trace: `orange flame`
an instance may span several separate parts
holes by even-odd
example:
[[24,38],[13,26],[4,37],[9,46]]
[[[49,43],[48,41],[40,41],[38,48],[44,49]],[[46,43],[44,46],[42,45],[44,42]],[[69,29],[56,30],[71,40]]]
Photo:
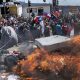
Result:
[[[71,74],[73,74],[72,79],[73,80],[78,80],[78,77],[80,79],[79,75],[80,77],[80,54],[75,56],[71,54],[66,54],[66,51],[64,55],[62,53],[60,56],[59,52],[54,53],[56,54],[53,53],[51,54],[47,52],[43,49],[42,50],[38,49],[37,49],[33,52],[31,52],[33,53],[26,57],[26,60],[24,60],[20,61],[18,65],[17,66],[16,71],[15,69],[13,70],[17,72],[17,70],[20,74],[20,75],[28,73],[29,73],[33,74],[31,75],[36,74],[34,75],[39,74],[37,73],[35,74],[36,70],[37,69],[41,71],[41,72],[45,71],[43,72],[47,71],[54,72],[56,73],[57,71],[57,73],[61,71],[61,69],[62,71],[65,65],[69,71],[70,70],[75,71]],[[71,46],[71,50],[72,49],[70,53],[73,52],[75,52],[75,54],[77,50],[77,53],[80,53],[80,48],[79,50],[80,45],[79,47],[80,41],[80,36],[76,36],[78,37],[75,37],[72,39],[70,44],[69,45]],[[31,78],[27,79],[29,78],[25,79],[26,80],[35,80]],[[21,66],[19,70],[18,71],[18,66]],[[75,44],[76,44],[76,46],[72,46]],[[71,67],[75,66],[74,67],[74,68]],[[40,79],[35,79],[38,80]]]

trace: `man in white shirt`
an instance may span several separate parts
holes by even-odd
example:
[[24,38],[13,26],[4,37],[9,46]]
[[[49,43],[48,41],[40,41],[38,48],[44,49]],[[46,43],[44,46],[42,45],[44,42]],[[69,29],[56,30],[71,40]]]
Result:
[[44,35],[44,27],[45,29],[44,25],[44,21],[42,21],[44,20],[40,21],[40,23],[42,35]]
[[18,39],[17,35],[15,31],[12,27],[8,26],[2,26],[1,33],[1,38],[0,45],[0,49],[5,49],[15,46],[13,45],[17,45],[18,41]]

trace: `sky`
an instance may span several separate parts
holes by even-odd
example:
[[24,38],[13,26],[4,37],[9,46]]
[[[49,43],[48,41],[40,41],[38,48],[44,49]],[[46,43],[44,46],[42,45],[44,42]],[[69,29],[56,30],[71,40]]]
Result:
[[[59,0],[59,5],[77,5],[78,6],[79,5],[80,7],[80,0]],[[53,1],[51,0],[46,0],[46,2],[43,2],[43,0],[29,0],[33,3],[51,3]],[[28,2],[28,0],[18,0],[16,1]]]
[[76,5],[74,6],[78,5],[77,6],[79,5],[80,7],[80,0],[59,0],[59,4],[62,5]]

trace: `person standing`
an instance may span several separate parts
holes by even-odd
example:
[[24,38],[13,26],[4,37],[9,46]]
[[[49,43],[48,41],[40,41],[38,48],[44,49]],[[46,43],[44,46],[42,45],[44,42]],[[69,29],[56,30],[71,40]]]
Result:
[[48,23],[46,21],[44,33],[45,37],[51,36],[50,35],[50,27]]
[[43,19],[41,22],[40,20],[41,32],[43,36],[44,34],[44,29],[45,27]]
[[14,46],[15,45],[17,45],[18,41],[18,39],[17,35],[15,31],[12,27],[8,26],[2,26],[1,31],[1,38],[0,45],[0,49],[7,49]]
[[62,35],[62,28],[60,24],[58,23],[57,22],[56,29],[56,34],[58,35]]

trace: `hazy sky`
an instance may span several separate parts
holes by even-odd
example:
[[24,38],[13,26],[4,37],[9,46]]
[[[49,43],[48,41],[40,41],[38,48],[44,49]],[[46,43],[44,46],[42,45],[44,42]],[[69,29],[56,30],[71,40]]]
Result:
[[59,4],[62,5],[77,5],[78,6],[79,5],[80,7],[80,0],[59,0]]
[[[59,5],[80,5],[80,0],[59,0]],[[44,3],[43,0],[29,0],[33,3]],[[51,3],[53,1],[51,0],[46,0],[45,4],[46,3]],[[28,2],[28,0],[16,0],[19,1]]]

